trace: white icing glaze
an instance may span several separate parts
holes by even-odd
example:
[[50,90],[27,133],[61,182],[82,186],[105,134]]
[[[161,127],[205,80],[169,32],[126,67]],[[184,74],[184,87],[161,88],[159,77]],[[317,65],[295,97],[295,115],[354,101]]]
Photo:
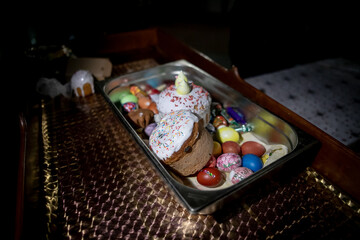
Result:
[[164,160],[170,157],[181,148],[184,143],[191,135],[193,128],[194,123],[199,121],[197,116],[187,110],[179,110],[181,111],[172,112],[164,116],[152,132],[149,139],[149,143],[151,148],[160,159]]
[[94,80],[92,74],[88,71],[84,70],[80,70],[78,71],[72,75],[71,82],[71,87],[72,89],[75,93],[78,98],[79,96],[77,91],[77,87],[81,89],[82,96],[85,96],[84,89],[83,91],[83,86],[87,83],[89,83],[91,85],[92,93],[94,93]]
[[166,114],[173,111],[177,111],[183,109],[189,110],[199,115],[205,121],[205,125],[208,123],[210,114],[211,97],[209,93],[205,89],[200,86],[194,84],[193,83],[191,93],[184,95],[177,94],[175,85],[170,86],[160,93],[159,98],[157,102],[157,106],[159,113],[159,117],[154,118],[159,120]]

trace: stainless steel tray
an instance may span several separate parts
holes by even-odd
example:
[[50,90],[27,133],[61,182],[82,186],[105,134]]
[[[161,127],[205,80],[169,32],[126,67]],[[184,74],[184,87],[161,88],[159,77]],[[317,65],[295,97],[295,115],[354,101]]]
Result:
[[[223,207],[225,203],[241,197],[248,193],[254,193],[265,184],[277,179],[281,176],[290,175],[298,169],[307,165],[312,160],[317,148],[318,142],[310,136],[295,128],[251,101],[244,97],[239,93],[199,68],[184,60],[180,60],[142,71],[120,76],[97,83],[101,93],[113,108],[115,112],[142,148],[155,168],[173,192],[177,198],[191,213],[210,214]],[[218,101],[227,106],[235,106],[241,109],[245,115],[247,122],[253,126],[252,136],[256,139],[269,145],[274,145],[279,144],[285,146],[287,150],[287,154],[273,162],[237,184],[221,188],[202,190],[191,187],[185,184],[164,166],[132,127],[124,115],[115,104],[111,102],[109,96],[115,89],[133,84],[141,84],[146,83],[152,85],[160,85],[165,81],[173,80],[181,71],[196,84],[203,86],[211,95],[213,100]]]

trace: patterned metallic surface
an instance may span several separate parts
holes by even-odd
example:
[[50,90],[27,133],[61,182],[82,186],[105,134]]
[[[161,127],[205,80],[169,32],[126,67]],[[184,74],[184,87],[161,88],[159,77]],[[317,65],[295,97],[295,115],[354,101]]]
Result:
[[42,118],[43,162],[41,167],[43,176],[44,198],[46,209],[47,238],[84,239],[215,239],[245,239],[274,239],[309,238],[313,239],[328,238],[340,239],[353,237],[360,234],[360,214],[358,205],[336,189],[310,168],[285,182],[276,183],[263,189],[258,193],[249,193],[248,197],[212,215],[192,215],[178,203],[162,180],[157,174],[138,145],[116,117],[101,95],[96,94],[85,98],[60,99],[42,104]]

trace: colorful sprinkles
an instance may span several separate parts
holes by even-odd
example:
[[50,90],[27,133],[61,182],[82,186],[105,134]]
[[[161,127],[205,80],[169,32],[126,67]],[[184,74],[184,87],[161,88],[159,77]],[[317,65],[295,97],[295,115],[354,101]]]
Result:
[[214,178],[216,177],[216,175],[209,171],[205,169],[202,171],[211,177]]
[[198,118],[188,110],[179,110],[181,111],[172,112],[164,116],[150,136],[149,141],[150,146],[160,159],[164,160],[170,157],[175,152],[179,150],[183,144],[190,136],[193,128],[194,122],[198,122]]
[[173,84],[160,93],[159,101],[157,104],[158,109],[160,113],[165,114],[174,111],[185,109],[190,110],[198,114],[202,117],[204,111],[210,107],[211,101],[211,97],[209,93],[200,86],[193,84],[191,92],[185,95],[179,95],[176,91],[176,86]]

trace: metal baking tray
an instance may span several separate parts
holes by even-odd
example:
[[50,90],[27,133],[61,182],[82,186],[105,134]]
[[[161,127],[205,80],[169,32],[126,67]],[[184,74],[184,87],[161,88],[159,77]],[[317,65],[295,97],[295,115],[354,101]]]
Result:
[[[162,65],[149,69],[97,82],[98,88],[108,102],[113,108],[116,114],[133,136],[137,142],[142,148],[154,167],[167,184],[175,196],[191,213],[198,214],[210,214],[220,209],[229,202],[237,201],[242,197],[249,193],[253,194],[267,184],[279,178],[279,176],[289,175],[306,166],[311,162],[318,147],[318,141],[309,135],[298,129],[296,129],[281,119],[249,100],[233,89],[194,65],[184,60],[180,60]],[[252,138],[270,145],[278,145],[285,146],[287,153],[275,161],[256,172],[249,177],[236,184],[220,188],[210,189],[198,189],[187,184],[174,174],[158,160],[157,156],[152,152],[145,141],[140,137],[136,131],[127,120],[124,114],[119,109],[110,99],[111,92],[118,88],[135,84],[141,84],[160,85],[167,81],[173,81],[181,71],[196,84],[204,87],[211,95],[213,102],[217,101],[227,106],[234,106],[239,108],[243,111],[248,123],[253,125]]]

